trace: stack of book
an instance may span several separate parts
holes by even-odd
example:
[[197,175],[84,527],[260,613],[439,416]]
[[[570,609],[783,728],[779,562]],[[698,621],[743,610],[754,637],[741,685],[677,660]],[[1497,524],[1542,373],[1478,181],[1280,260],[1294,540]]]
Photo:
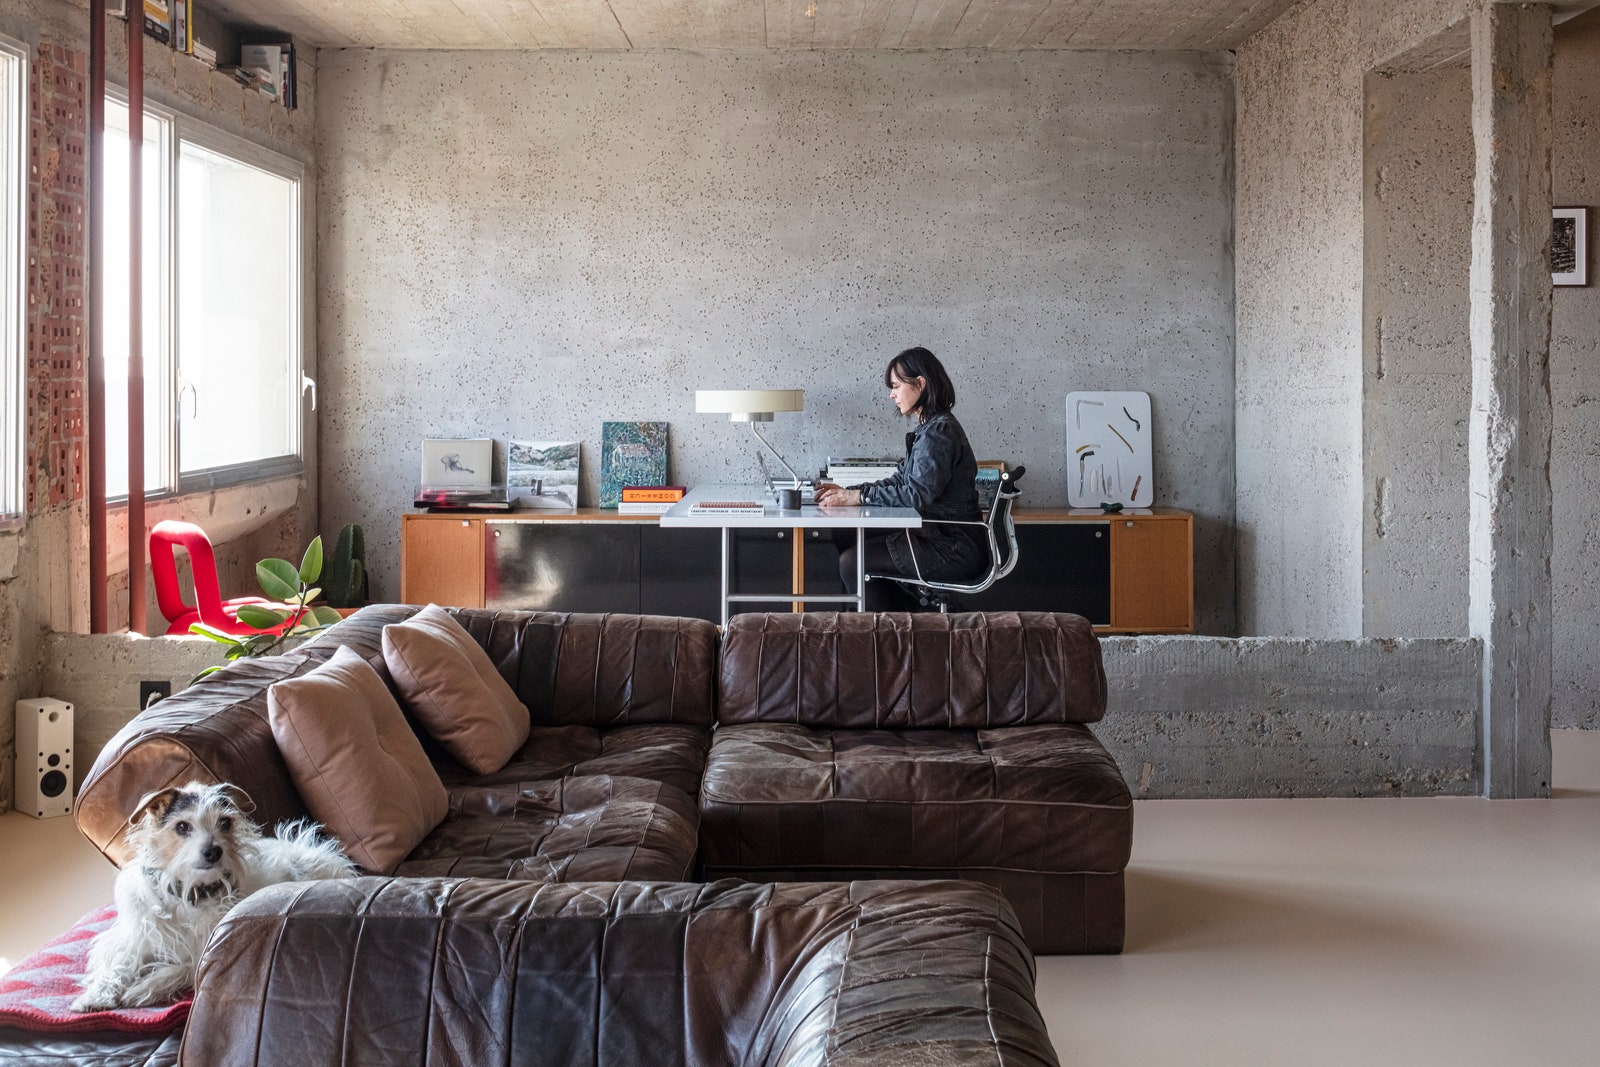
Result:
[[618,507],[619,514],[643,514],[660,515],[669,510],[687,494],[687,488],[683,486],[624,486],[621,490],[621,497]]
[[276,99],[290,109],[297,107],[297,64],[293,43],[287,39],[241,44],[239,69],[252,75],[251,84],[261,92]]
[[864,458],[858,457],[836,458],[829,457],[824,480],[845,488],[850,488],[892,476],[899,468],[899,461],[885,458]]

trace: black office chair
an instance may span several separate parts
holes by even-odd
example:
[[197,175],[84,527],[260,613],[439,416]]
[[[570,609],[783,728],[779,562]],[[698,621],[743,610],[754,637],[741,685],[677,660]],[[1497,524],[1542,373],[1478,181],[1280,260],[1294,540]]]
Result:
[[916,576],[871,574],[865,575],[866,580],[896,581],[916,594],[922,607],[946,613],[957,595],[981,593],[1011,572],[1017,563],[1019,553],[1011,507],[1020,492],[1017,483],[1026,471],[1021,465],[1013,471],[1002,472],[998,489],[986,521],[952,520],[924,520],[924,525],[964,525],[985,527],[989,550],[990,566],[979,578],[967,583],[933,581],[922,577],[915,553],[915,538],[907,536]]

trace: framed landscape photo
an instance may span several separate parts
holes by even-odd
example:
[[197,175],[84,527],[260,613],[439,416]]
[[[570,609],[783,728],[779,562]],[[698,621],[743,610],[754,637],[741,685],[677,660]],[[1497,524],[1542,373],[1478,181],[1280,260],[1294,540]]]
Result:
[[1552,284],[1556,286],[1586,286],[1588,282],[1588,207],[1558,207],[1553,210],[1553,229],[1551,249]]
[[512,506],[517,508],[575,510],[577,506],[580,465],[580,442],[508,441],[507,456],[507,482]]

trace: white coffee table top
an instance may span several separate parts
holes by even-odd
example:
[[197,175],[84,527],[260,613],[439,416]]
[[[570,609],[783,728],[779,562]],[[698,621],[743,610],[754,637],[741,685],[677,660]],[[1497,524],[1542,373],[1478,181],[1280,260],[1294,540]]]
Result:
[[[898,529],[921,527],[922,521],[916,509],[892,507],[821,507],[810,505],[795,509],[780,509],[763,485],[711,484],[693,487],[685,498],[659,517],[662,527],[819,528],[865,528]],[[722,513],[690,514],[693,505],[702,501],[756,501],[765,505],[760,513]]]

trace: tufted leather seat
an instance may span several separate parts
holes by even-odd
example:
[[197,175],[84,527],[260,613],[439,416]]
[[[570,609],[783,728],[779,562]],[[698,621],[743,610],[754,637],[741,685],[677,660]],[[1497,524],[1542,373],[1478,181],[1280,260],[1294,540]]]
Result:
[[396,876],[480,877],[558,882],[621,879],[679,881],[691,877],[697,844],[698,813],[692,800],[673,787],[644,779],[590,775],[540,782],[522,787],[472,787],[452,790],[448,816],[395,871]]

